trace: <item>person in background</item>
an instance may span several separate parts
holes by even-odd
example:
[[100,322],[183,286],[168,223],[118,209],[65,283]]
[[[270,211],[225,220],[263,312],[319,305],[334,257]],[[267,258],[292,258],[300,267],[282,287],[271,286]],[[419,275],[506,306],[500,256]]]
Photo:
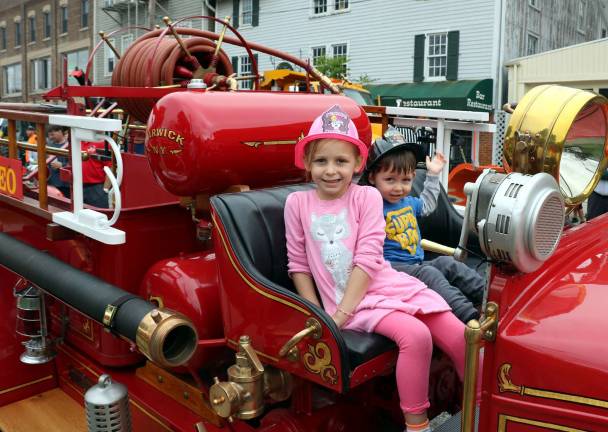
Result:
[[[37,166],[37,152],[28,150],[25,153],[25,162],[26,166],[30,171]],[[26,131],[27,143],[37,145],[38,139],[34,125],[27,125]]]
[[607,212],[608,212],[608,169],[603,174],[594,191],[589,197],[587,205],[587,220],[590,220]]
[[[0,118],[0,138],[5,138],[8,133],[7,124],[7,120],[2,118]],[[0,145],[0,156],[7,157],[8,157],[8,146]]]
[[426,155],[427,175],[419,198],[410,196],[416,172],[417,162],[426,159],[420,145],[408,142],[398,130],[390,127],[382,138],[377,139],[371,148],[365,169],[359,184],[375,186],[383,197],[383,214],[386,224],[384,246],[384,258],[391,263],[393,268],[419,279],[445,299],[456,316],[465,323],[473,319],[479,319],[479,307],[483,300],[485,281],[475,270],[449,256],[443,256],[424,262],[424,252],[421,246],[421,237],[417,217],[430,215],[436,208],[440,190],[439,176],[447,161],[441,152],[437,152],[432,160]]
[[83,199],[84,203],[100,208],[109,208],[108,195],[104,188],[104,184],[106,177],[104,170],[104,166],[111,166],[111,161],[105,162],[96,157],[97,149],[104,149],[104,142],[88,142],[82,141],[81,146],[82,150],[87,152],[90,156],[87,160],[82,162]]
[[[59,170],[68,164],[68,159],[63,157],[55,157],[49,164],[48,168],[49,170],[48,184],[53,186],[60,190],[65,197],[70,197],[70,189],[69,185],[61,180]],[[51,125],[48,130],[48,135],[49,139],[47,143],[47,147],[63,148],[67,149],[69,144],[68,139],[68,129],[55,125]]]

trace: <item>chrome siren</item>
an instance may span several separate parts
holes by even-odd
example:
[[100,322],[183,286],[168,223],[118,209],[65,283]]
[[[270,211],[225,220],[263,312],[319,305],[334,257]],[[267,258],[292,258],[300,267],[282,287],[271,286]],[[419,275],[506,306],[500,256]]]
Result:
[[465,246],[469,230],[477,232],[482,251],[492,260],[511,264],[518,270],[525,273],[531,272],[539,268],[555,251],[562,233],[565,218],[564,201],[557,183],[551,175],[544,173],[529,175],[518,173],[503,174],[490,170],[484,170],[475,183],[467,183],[464,190],[468,198],[460,244]]

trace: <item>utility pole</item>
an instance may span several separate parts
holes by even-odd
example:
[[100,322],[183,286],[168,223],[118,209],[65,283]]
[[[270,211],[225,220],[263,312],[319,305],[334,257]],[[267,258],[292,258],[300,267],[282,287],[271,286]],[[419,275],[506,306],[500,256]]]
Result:
[[156,16],[155,18],[156,12],[155,13],[156,5],[156,0],[149,0],[149,7],[148,5],[149,13],[149,26],[152,30],[156,24]]
[[30,77],[30,70],[27,56],[28,52],[28,38],[29,22],[26,12],[25,1],[21,7],[21,20],[20,25],[21,39],[22,71],[22,88],[21,92],[22,96],[22,102],[29,102],[29,86],[32,81]]

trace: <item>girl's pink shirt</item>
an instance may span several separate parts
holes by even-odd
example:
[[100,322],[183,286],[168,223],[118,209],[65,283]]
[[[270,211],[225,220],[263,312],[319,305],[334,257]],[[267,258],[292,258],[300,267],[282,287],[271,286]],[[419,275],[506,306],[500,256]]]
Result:
[[385,239],[382,196],[374,187],[351,184],[343,196],[334,200],[321,200],[315,190],[293,192],[286,200],[285,217],[289,273],[308,273],[313,277],[326,312],[333,316],[342,298],[346,283],[353,267],[357,266],[369,275],[370,280],[366,294],[354,312],[353,316],[343,328],[361,331],[372,332],[379,321],[390,313],[397,310],[413,315],[449,311],[449,307],[442,297],[430,290],[416,278],[395,270],[383,259],[383,244]]

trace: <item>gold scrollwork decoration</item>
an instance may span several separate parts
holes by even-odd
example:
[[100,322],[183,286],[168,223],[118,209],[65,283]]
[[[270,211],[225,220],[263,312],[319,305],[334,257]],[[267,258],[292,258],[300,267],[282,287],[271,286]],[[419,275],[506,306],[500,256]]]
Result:
[[499,390],[501,393],[506,392],[512,392],[520,394],[523,394],[523,390],[522,386],[518,386],[512,383],[510,375],[511,364],[506,363],[500,366],[499,372],[499,376],[498,381]]
[[509,375],[512,365],[508,363],[503,363],[499,369],[498,378],[498,386],[500,392],[509,392],[516,393],[522,396],[528,396],[562,401],[576,404],[608,409],[608,401],[604,400],[596,399],[574,394],[570,394],[535,388],[518,385],[513,384]]
[[328,345],[323,342],[318,342],[313,346],[308,344],[308,352],[303,355],[303,362],[306,369],[315,374],[319,374],[323,381],[327,382],[333,385],[337,384],[338,378],[336,367],[332,363],[331,351]]

